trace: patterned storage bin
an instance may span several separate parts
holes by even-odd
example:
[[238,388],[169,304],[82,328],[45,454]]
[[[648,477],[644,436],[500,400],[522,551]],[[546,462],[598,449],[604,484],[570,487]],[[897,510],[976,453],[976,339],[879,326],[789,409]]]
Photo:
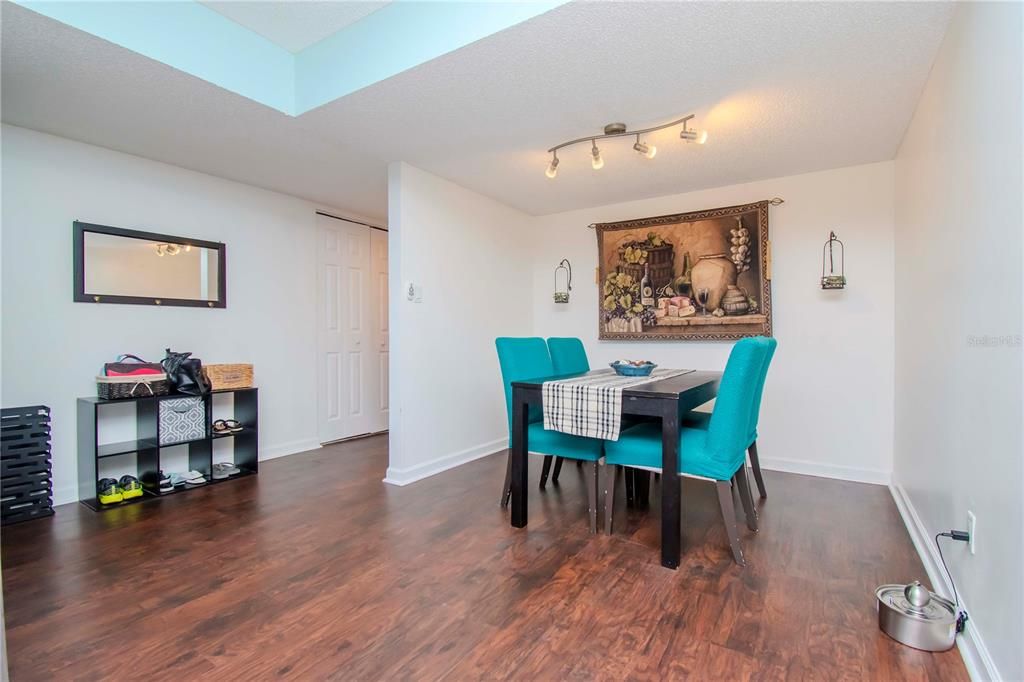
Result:
[[159,405],[159,442],[161,446],[202,439],[206,436],[205,403],[203,397],[186,397],[160,400]]

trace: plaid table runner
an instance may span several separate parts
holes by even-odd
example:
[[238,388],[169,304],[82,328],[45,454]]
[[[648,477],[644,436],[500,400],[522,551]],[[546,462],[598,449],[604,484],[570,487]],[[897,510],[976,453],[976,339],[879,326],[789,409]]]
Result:
[[641,384],[689,373],[695,370],[655,369],[649,377],[632,377],[620,376],[611,370],[601,371],[578,378],[543,382],[542,389],[544,428],[575,435],[615,441],[620,437],[622,390]]

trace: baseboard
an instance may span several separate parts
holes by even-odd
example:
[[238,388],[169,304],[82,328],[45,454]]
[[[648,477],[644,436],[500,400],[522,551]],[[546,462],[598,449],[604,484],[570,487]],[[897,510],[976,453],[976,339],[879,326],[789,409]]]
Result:
[[[900,485],[894,483],[889,485],[890,491],[909,534],[925,568],[930,583],[933,587],[942,585],[941,590],[944,595],[953,595],[953,589],[941,565],[941,561],[933,541],[933,536],[924,525],[904,488]],[[972,680],[981,681],[998,680],[1002,679],[978,631],[969,621],[965,632],[957,635],[957,645],[968,673]],[[962,594],[960,596],[961,608],[970,612]]]
[[857,482],[885,485],[889,485],[891,480],[891,473],[887,471],[860,468],[781,458],[768,458],[763,456],[758,459],[763,469]]
[[264,461],[299,453],[320,449],[322,446],[318,439],[313,438],[293,441],[273,446],[265,447],[261,448],[259,452],[259,461]]
[[507,437],[503,437],[458,452],[443,456],[415,466],[404,469],[400,469],[389,466],[383,481],[393,485],[404,486],[507,448]]

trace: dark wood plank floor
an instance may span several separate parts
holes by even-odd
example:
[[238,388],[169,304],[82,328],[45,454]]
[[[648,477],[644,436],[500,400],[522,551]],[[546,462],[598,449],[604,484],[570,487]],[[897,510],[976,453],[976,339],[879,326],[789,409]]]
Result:
[[[872,591],[879,584],[925,577],[887,488],[767,472],[769,499],[761,508],[761,533],[743,535],[748,568],[733,565],[719,519],[713,485],[688,480],[684,489],[684,557],[679,571],[659,567],[657,511],[620,510],[614,537],[588,535],[581,474],[574,465],[563,468],[561,486],[531,491],[531,521],[526,531],[513,530],[498,503],[505,456],[491,456],[402,489],[385,485],[386,438],[376,437],[264,463],[259,476],[99,514],[74,504],[61,507],[55,517],[3,529],[2,547],[9,662],[12,680],[106,679],[143,676],[159,679],[518,679],[967,679],[956,650],[935,656],[900,646],[877,631]],[[531,481],[540,470],[532,457]]]

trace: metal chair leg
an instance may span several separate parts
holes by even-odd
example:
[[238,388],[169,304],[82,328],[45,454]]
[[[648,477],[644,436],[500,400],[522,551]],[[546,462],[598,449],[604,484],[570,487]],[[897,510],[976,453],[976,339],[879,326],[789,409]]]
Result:
[[755,532],[758,530],[758,524],[757,513],[754,505],[746,469],[746,466],[741,466],[734,476],[734,480],[739,493],[745,516],[748,529]]
[[759,462],[756,440],[748,447],[748,452],[756,484],[761,498],[766,499],[767,495]]
[[544,458],[539,485],[540,489],[544,489],[550,472],[553,457],[549,455],[545,455]]
[[509,504],[511,493],[511,479],[512,457],[512,453],[510,449],[508,452],[506,470],[503,489],[500,504],[502,508],[506,508]]
[[564,459],[563,457],[555,457],[554,467],[551,476],[551,480],[553,484],[557,484]]
[[731,488],[731,481],[715,481],[722,515],[733,556],[738,565],[745,566],[745,562],[740,544]]
[[584,467],[585,484],[587,488],[590,533],[597,534],[597,491],[599,479],[599,464],[596,460],[592,465],[588,465]]
[[614,504],[614,500],[622,474],[622,467],[617,465],[608,465],[604,467],[606,471],[605,482],[605,533],[611,536],[613,527]]

